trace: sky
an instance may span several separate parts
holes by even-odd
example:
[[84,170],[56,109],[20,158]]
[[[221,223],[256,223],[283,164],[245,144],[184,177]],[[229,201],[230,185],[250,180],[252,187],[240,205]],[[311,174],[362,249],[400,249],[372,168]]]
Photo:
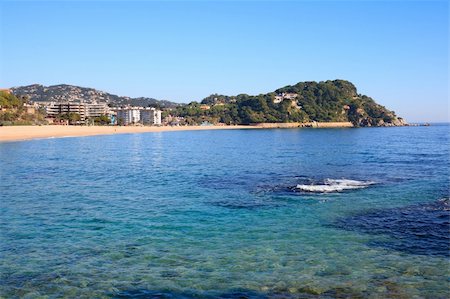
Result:
[[358,92],[369,96],[411,122],[433,121],[438,122],[449,121],[449,1],[178,1],[16,1],[0,0],[0,88],[36,84],[50,85],[69,84],[94,88],[115,94],[134,97],[142,96],[181,102],[199,101],[212,93],[231,95],[267,93],[281,87],[302,81],[349,80],[357,86]]

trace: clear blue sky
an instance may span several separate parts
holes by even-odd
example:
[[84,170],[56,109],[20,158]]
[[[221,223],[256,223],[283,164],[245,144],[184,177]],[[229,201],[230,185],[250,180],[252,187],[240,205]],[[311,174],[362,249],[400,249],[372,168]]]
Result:
[[361,93],[368,95],[410,121],[448,121],[449,68],[449,1],[261,1],[200,1],[192,2],[120,1],[78,2],[58,1],[43,2],[33,1],[0,1],[0,87],[10,87],[36,83],[50,85],[65,83],[95,88],[116,94],[135,97],[145,96],[182,102],[199,100],[214,92],[231,95],[242,93],[254,94],[265,93],[286,85],[311,80],[345,79],[353,82]]

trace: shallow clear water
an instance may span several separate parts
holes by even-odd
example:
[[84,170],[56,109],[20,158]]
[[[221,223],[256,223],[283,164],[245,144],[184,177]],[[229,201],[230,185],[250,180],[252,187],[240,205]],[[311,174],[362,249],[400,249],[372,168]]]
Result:
[[[133,298],[248,297],[253,298],[279,296],[284,297],[416,297],[443,298],[449,296],[449,202],[437,200],[449,197],[449,126],[348,129],[305,129],[171,132],[38,140],[0,144],[0,295],[4,297],[102,297]],[[322,185],[327,179],[375,182],[362,188],[326,193],[301,192],[295,185]]]

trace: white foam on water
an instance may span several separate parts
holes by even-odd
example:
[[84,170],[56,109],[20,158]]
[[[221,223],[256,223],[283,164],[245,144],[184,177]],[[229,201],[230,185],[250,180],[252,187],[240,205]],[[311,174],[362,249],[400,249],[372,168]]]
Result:
[[301,184],[297,185],[296,188],[307,192],[324,193],[339,192],[347,190],[367,188],[367,187],[376,183],[372,181],[361,181],[345,179],[326,179],[322,184],[301,185]]

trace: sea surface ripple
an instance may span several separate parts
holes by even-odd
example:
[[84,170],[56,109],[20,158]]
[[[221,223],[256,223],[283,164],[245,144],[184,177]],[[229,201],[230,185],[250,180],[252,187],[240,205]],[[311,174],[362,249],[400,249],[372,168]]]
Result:
[[71,297],[76,298],[271,298],[447,298],[449,289],[449,214],[448,210],[450,157],[448,125],[426,127],[335,129],[227,130],[133,134],[38,140],[0,144],[0,297],[9,298]]

